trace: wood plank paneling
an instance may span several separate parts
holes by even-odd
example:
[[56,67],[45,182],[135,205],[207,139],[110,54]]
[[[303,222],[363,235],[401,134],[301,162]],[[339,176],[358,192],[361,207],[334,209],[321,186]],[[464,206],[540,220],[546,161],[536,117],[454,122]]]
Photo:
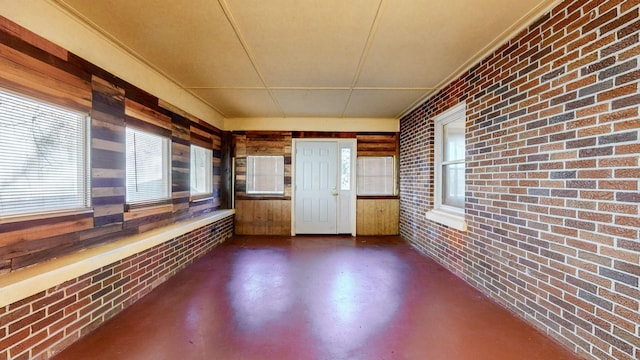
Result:
[[91,89],[88,82],[60,70],[50,65],[26,56],[0,43],[0,85],[7,88],[62,106],[88,113],[91,107]]
[[49,54],[53,55],[64,61],[68,61],[68,51],[61,47],[41,37],[21,26],[16,24],[1,16],[0,17],[0,30],[8,34],[10,34],[44,51]]
[[361,134],[357,135],[357,156],[397,156],[399,147],[399,137],[397,133],[390,133],[388,134]]
[[278,196],[268,196],[265,198],[274,199],[273,198],[291,200],[292,190],[291,186],[292,180],[292,137],[291,132],[246,132],[239,134],[235,134],[233,147],[235,150],[236,164],[235,193],[237,199],[256,199],[265,197],[259,195],[255,196],[246,194],[246,156],[252,155],[275,156],[284,156],[284,195]]
[[[121,236],[141,232],[190,217],[215,210],[220,206],[220,198],[229,194],[221,194],[222,153],[230,154],[230,142],[223,144],[221,137],[225,133],[200,119],[171,106],[167,103],[61,48],[0,16],[0,85],[17,92],[88,113],[91,118],[91,202],[93,212],[64,216],[36,216],[0,222],[0,273],[26,266],[100,243],[111,241]],[[172,138],[172,204],[159,208],[139,208],[125,213],[125,127],[128,123]],[[190,144],[203,141],[213,151],[214,157],[212,161],[214,186],[212,199],[189,203]]]
[[235,228],[236,234],[243,235],[291,235],[291,200],[236,200]]
[[397,235],[399,232],[398,222],[399,224],[399,199],[357,199],[357,206],[356,231],[357,235]]
[[[124,117],[124,103],[125,95],[124,90],[98,77],[92,76],[93,102],[91,114],[92,136],[91,146],[92,166],[92,203],[94,210],[94,227],[100,227],[119,223],[122,229],[125,197],[125,140]],[[96,110],[92,109],[101,109],[104,111]]]
[[141,104],[127,98],[125,101],[125,115],[168,130],[172,131],[172,122],[170,117]]
[[25,229],[3,232],[0,241],[0,247],[10,245],[24,241],[30,241],[58,235],[66,234],[80,231],[94,227],[93,226],[93,216],[89,213],[80,216],[80,218],[64,221],[58,221],[54,218],[50,219],[51,223],[38,226],[33,226]]

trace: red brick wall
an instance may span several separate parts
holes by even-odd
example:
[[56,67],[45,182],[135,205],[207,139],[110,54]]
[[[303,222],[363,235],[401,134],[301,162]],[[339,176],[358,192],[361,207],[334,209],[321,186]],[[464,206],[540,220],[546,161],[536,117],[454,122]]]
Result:
[[195,260],[210,251],[218,244],[231,237],[233,232],[233,217],[228,217],[166,242],[141,253],[134,255],[10,305],[0,308],[0,359],[45,359],[57,353],[130,305]]
[[[400,229],[404,238],[500,303],[586,358],[601,359],[640,359],[640,233],[640,177],[639,58],[640,6],[638,1],[565,1],[401,120],[400,191],[401,200]],[[425,213],[433,206],[433,117],[461,101],[467,103],[466,160],[466,216],[468,232],[460,232],[426,220]]]

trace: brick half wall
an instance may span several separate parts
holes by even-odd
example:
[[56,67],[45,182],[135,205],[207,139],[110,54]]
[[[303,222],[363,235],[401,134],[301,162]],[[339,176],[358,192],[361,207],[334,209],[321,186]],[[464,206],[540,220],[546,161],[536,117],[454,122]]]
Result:
[[0,308],[0,359],[48,359],[96,328],[136,301],[159,285],[233,235],[233,216],[229,216],[131,256],[7,306]]

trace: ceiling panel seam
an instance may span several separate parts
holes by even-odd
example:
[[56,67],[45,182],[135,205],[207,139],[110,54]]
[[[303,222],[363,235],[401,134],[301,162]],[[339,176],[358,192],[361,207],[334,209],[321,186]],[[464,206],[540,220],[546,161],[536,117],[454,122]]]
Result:
[[225,16],[229,22],[234,31],[246,54],[253,67],[272,100],[283,117],[287,117],[282,107],[276,98],[271,89],[268,85],[257,63],[257,61],[243,35],[231,11],[231,9],[226,0],[217,0],[221,7]]
[[94,22],[71,6],[63,0],[50,0],[60,8],[65,11],[73,18],[80,22],[86,24],[87,28],[93,30],[107,41],[122,49],[129,54],[135,59],[158,73],[177,86],[204,103],[225,118],[228,116],[225,113],[215,106],[190,90],[191,89],[184,86],[173,77],[131,48]]
[[488,44],[482,48],[465,62],[456,69],[433,88],[434,90],[419,98],[405,109],[398,114],[397,118],[400,119],[408,114],[430,98],[447,85],[467,71],[486,57],[490,55],[506,42],[513,38],[520,32],[539,19],[543,15],[548,12],[564,0],[545,0],[529,11],[522,16],[515,22],[501,33]]
[[343,118],[349,106],[352,96],[354,88],[359,80],[361,73],[367,58],[376,33],[378,28],[379,23],[384,11],[386,4],[386,0],[380,0],[376,13],[373,20],[363,49],[359,61],[358,66],[348,93],[347,100],[344,107],[341,116]]

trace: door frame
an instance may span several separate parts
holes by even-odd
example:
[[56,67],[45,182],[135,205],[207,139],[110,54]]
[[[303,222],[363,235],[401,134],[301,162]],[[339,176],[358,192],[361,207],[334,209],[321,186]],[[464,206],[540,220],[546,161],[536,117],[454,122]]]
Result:
[[295,199],[296,193],[296,163],[297,143],[302,142],[335,142],[338,146],[338,157],[337,161],[338,167],[337,176],[340,177],[340,148],[339,143],[341,142],[350,144],[351,148],[351,182],[350,211],[351,209],[350,220],[351,236],[356,236],[356,217],[357,213],[356,208],[357,201],[356,180],[357,139],[353,138],[299,138],[295,139],[292,139],[292,152],[291,171],[291,184],[292,188],[291,195],[291,236],[296,236],[296,228],[295,209],[296,203]]

